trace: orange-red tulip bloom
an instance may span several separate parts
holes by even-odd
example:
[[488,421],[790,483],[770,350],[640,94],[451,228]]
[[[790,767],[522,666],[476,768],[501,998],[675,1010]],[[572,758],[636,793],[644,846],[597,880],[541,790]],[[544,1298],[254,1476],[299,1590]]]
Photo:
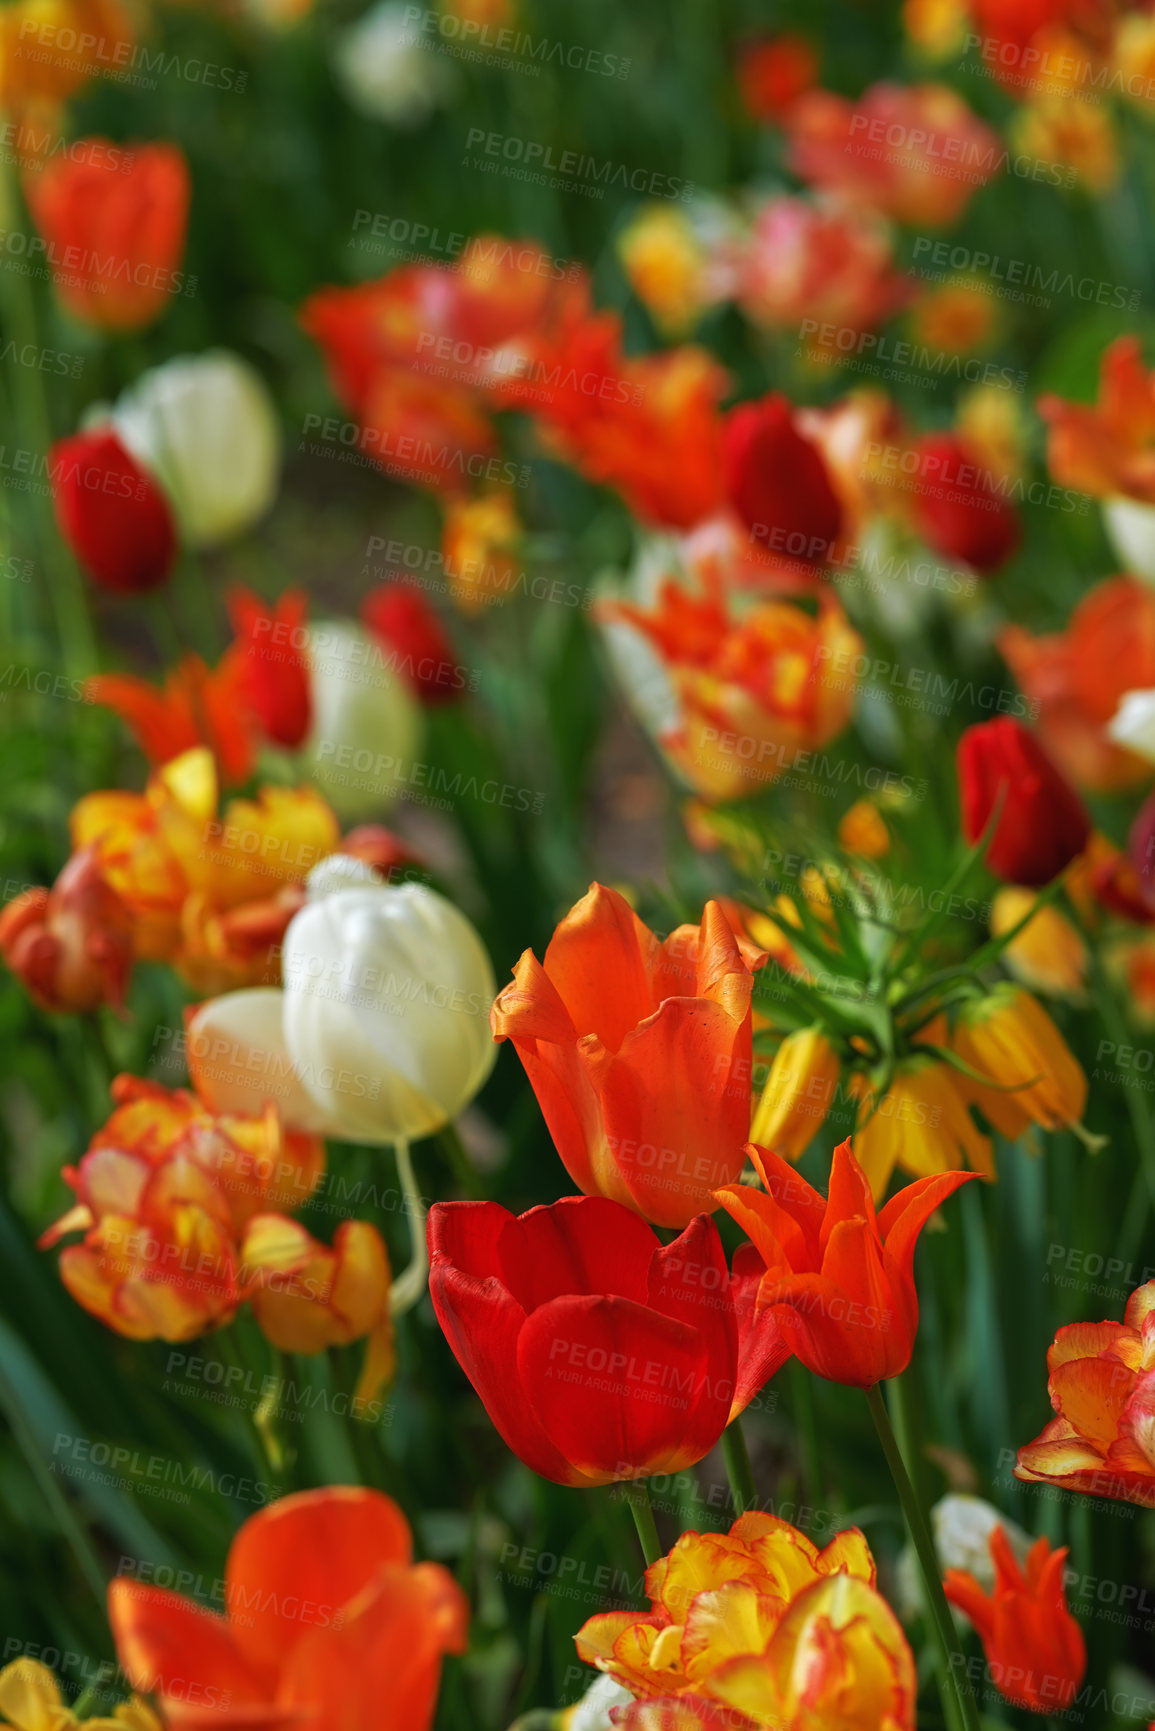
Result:
[[1070,402],[1050,394],[1038,400],[1038,411],[1050,425],[1047,459],[1051,475],[1058,484],[1102,498],[1122,496],[1155,505],[1155,373],[1144,368],[1140,338],[1124,335],[1108,346],[1101,359],[1098,401],[1093,405]]
[[1082,1322],[1061,1328],[1048,1352],[1048,1391],[1056,1416],[1032,1443],[1019,1450],[1015,1474],[1020,1479],[1047,1483],[1081,1493],[1155,1507],[1155,1280],[1131,1293],[1123,1321]]
[[127,172],[108,172],[106,154],[115,148],[105,139],[83,139],[26,182],[33,217],[47,244],[60,300],[74,317],[108,331],[136,331],[154,322],[186,282],[180,266],[184,250],[191,182],[185,158],[178,148],[165,142],[139,146],[126,155]]
[[751,1144],[747,1149],[761,1176],[765,1192],[735,1183],[719,1191],[716,1197],[746,1232],[766,1267],[756,1297],[757,1314],[770,1309],[790,1349],[815,1374],[847,1385],[868,1388],[907,1369],[918,1324],[918,1299],[913,1277],[913,1259],[918,1236],[934,1210],[976,1173],[951,1171],[918,1180],[898,1192],[877,1216],[866,1176],[846,1140],[834,1151],[828,1198],[816,1191],[780,1156]]
[[696,1213],[715,1209],[714,1189],[738,1177],[749,1127],[752,1048],[752,971],[720,906],[708,902],[699,927],[682,925],[661,943],[617,892],[596,883],[558,925],[541,962],[527,949],[490,1013],[495,1039],[514,1041],[565,1167],[582,1192],[616,1199],[659,1225],[684,1226]]
[[435,1563],[413,1564],[411,1531],[399,1507],[380,1491],[328,1486],[281,1498],[245,1521],[230,1548],[224,1576],[224,1617],[170,1591],[120,1576],[109,1587],[109,1616],[120,1664],[136,1688],[155,1694],[170,1731],[205,1731],[209,1725],[239,1731],[285,1731],[308,1725],[319,1731],[369,1731],[376,1726],[428,1731],[436,1707],[443,1655],[465,1650],[469,1614],[466,1598],[448,1570]]
[[1112,743],[1105,730],[1125,693],[1155,687],[1155,590],[1130,576],[1116,576],[1094,586],[1075,607],[1064,632],[1036,637],[1019,625],[1008,625],[999,636],[999,648],[1025,694],[1038,706],[1037,730],[1049,752],[1077,786],[1095,792],[1115,791],[1149,779],[1152,772],[1149,761]]
[[103,875],[93,848],[74,853],[51,891],[37,887],[24,892],[0,911],[0,955],[40,1006],[52,1012],[91,1010],[103,1002],[122,1007],[133,958],[132,923],[129,911]]
[[947,1598],[968,1616],[982,1640],[992,1682],[1010,1703],[1040,1714],[1054,1714],[1072,1704],[1086,1671],[1086,1649],[1081,1629],[1067,1608],[1063,1579],[1067,1548],[1053,1550],[1047,1537],[1040,1537],[1031,1548],[1023,1571],[1003,1527],[998,1526],[990,1534],[989,1547],[995,1570],[994,1591],[987,1595],[971,1573],[951,1568],[943,1580]]

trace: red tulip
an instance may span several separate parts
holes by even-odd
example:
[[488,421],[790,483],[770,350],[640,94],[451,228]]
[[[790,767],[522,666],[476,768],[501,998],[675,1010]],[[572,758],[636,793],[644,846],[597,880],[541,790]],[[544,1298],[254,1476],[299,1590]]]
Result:
[[1038,887],[1050,882],[1084,850],[1090,837],[1090,819],[1080,798],[1029,730],[1012,717],[1002,716],[968,728],[958,743],[957,759],[964,835],[972,845],[984,833],[1001,795],[1001,809],[987,852],[987,863],[996,875],[1019,886]]
[[797,430],[789,402],[780,394],[771,394],[760,401],[741,404],[726,417],[723,434],[723,457],[728,495],[756,541],[772,550],[778,548],[817,566],[830,559],[844,521],[842,507],[819,448]]
[[313,719],[306,625],[308,602],[303,590],[285,591],[270,611],[255,594],[238,585],[226,597],[242,667],[242,682],[249,705],[267,739],[291,749],[299,747],[307,736]]
[[450,702],[461,693],[464,677],[451,643],[434,608],[414,584],[399,581],[382,584],[365,599],[361,616],[368,631],[383,644],[397,667],[423,701],[431,705]]
[[[817,1376],[863,1389],[901,1373],[909,1364],[918,1323],[918,1299],[913,1277],[913,1258],[919,1234],[934,1210],[975,1173],[952,1171],[921,1179],[899,1191],[877,1216],[866,1177],[845,1140],[834,1152],[828,1197],[814,1190],[789,1163],[776,1154],[750,1145],[747,1150],[759,1171],[765,1191],[736,1183],[717,1191],[718,1200],[748,1234],[763,1266],[754,1302],[756,1316],[772,1311],[787,1347]],[[757,1265],[747,1259],[742,1270],[749,1280]]]
[[113,593],[136,594],[158,587],[168,575],[178,549],[169,503],[153,478],[127,451],[111,428],[101,427],[60,441],[52,447],[49,462],[57,523],[64,540],[93,580]]
[[290,1731],[309,1724],[317,1731],[368,1731],[372,1726],[427,1731],[435,1714],[443,1654],[465,1650],[469,1608],[460,1587],[446,1569],[437,1563],[412,1563],[412,1538],[404,1514],[390,1498],[375,1490],[338,1486],[300,1492],[268,1504],[244,1523],[231,1544],[222,1582],[225,1616],[163,1588],[129,1577],[117,1577],[109,1587],[109,1616],[119,1661],[135,1689],[155,1693],[170,1731],[231,1731]]
[[1004,1528],[999,1526],[990,1533],[989,1548],[995,1568],[994,1592],[986,1594],[972,1573],[951,1568],[943,1579],[947,1599],[965,1613],[980,1635],[993,1683],[1010,1703],[1040,1714],[1056,1714],[1073,1703],[1086,1670],[1086,1648],[1081,1628],[1067,1608],[1064,1584],[1065,1547],[1053,1551],[1047,1537],[1040,1537],[1029,1551],[1024,1572],[1014,1554]]
[[26,184],[31,213],[49,246],[59,297],[72,315],[103,330],[136,331],[153,322],[186,281],[179,268],[184,249],[191,182],[185,158],[179,148],[166,143],[148,144],[126,154],[127,172],[110,172],[105,163],[106,152],[115,148],[102,138],[79,141],[85,147],[52,161]]
[[1019,518],[1012,502],[998,491],[991,474],[961,440],[948,433],[922,439],[913,447],[918,459],[919,488],[911,495],[917,530],[930,548],[947,558],[961,561],[978,572],[990,573],[1006,562],[1017,550],[1021,535]]
[[745,1329],[740,1345],[735,1298],[717,1229],[701,1214],[667,1247],[634,1212],[603,1197],[577,1197],[534,1209],[517,1218],[493,1202],[438,1202],[429,1213],[430,1291],[438,1318],[455,1355],[507,1445],[535,1471],[555,1482],[583,1487],[681,1469],[701,1459],[715,1444],[729,1419],[789,1354],[773,1328]]
[[760,37],[747,42],[739,51],[736,70],[739,88],[746,108],[755,119],[774,124],[780,122],[797,98],[814,85],[819,63],[817,51],[805,37],[793,32],[786,32],[776,35]]

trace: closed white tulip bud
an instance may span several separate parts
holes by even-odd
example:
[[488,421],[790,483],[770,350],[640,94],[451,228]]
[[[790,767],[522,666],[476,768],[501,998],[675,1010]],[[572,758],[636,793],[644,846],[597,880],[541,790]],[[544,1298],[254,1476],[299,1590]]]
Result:
[[389,665],[389,656],[365,631],[349,621],[318,623],[308,633],[314,725],[304,748],[312,778],[343,822],[353,823],[377,817],[404,787],[423,781],[414,761],[424,729],[420,706],[402,672]]
[[356,884],[339,888],[331,860],[322,870],[327,892],[311,899],[289,924],[283,945],[284,1041],[308,1094],[349,1140],[380,1141],[429,1135],[453,1118],[472,1100],[493,1067],[496,1049],[488,1023],[496,988],[488,954],[470,921],[447,899],[421,885]]
[[455,82],[451,67],[422,39],[421,22],[427,15],[397,0],[384,0],[340,33],[333,56],[339,83],[351,105],[368,116],[405,129],[418,127],[452,94]]
[[1103,523],[1108,537],[1125,570],[1149,584],[1155,584],[1155,505],[1125,497],[1116,497],[1102,501]]
[[[967,1493],[948,1493],[931,1508],[931,1529],[942,1573],[954,1568],[972,1574],[983,1590],[989,1593],[994,1589],[995,1571],[989,1548],[990,1535],[998,1525],[1004,1527],[1012,1549],[1020,1563],[1024,1562],[1032,1540],[1019,1526],[982,1498]],[[900,1555],[897,1573],[898,1600],[903,1616],[920,1613],[924,1604],[924,1590],[913,1548],[908,1545]],[[964,1614],[955,1607],[952,1612],[960,1621],[966,1621]]]
[[488,955],[472,923],[449,900],[421,885],[390,886],[378,878],[366,883],[364,862],[333,855],[309,879],[309,901],[289,924],[282,949],[283,989],[251,989],[230,993],[198,1007],[190,1019],[186,1040],[190,1069],[199,1093],[213,1111],[256,1114],[267,1097],[278,1103],[286,1126],[351,1141],[379,1143],[418,1139],[439,1130],[469,1104],[490,1073],[497,1054],[488,1019],[496,988]]
[[111,418],[120,437],[137,459],[156,475],[171,502],[182,540],[199,549],[217,546],[245,531],[266,514],[277,492],[280,463],[280,430],[273,400],[262,378],[247,362],[228,350],[218,349],[191,356],[178,356],[144,373],[118,400]]

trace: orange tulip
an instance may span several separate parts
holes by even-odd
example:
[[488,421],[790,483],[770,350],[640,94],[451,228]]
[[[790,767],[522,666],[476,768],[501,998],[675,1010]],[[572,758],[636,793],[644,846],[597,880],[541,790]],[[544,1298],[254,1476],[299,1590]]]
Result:
[[995,1570],[994,1592],[986,1593],[970,1572],[948,1569],[943,1583],[947,1598],[966,1614],[980,1635],[993,1683],[1010,1703],[1036,1713],[1054,1714],[1072,1704],[1086,1671],[1086,1650],[1081,1628],[1067,1609],[1064,1584],[1065,1547],[1053,1551],[1047,1537],[1039,1537],[1027,1555],[1025,1571],[1019,1564],[1004,1528],[998,1525],[990,1534],[989,1547]]
[[961,1185],[977,1174],[953,1171],[923,1178],[899,1191],[876,1217],[869,1183],[846,1140],[834,1151],[828,1197],[821,1196],[779,1155],[751,1145],[747,1149],[762,1179],[764,1191],[735,1183],[716,1192],[717,1199],[746,1232],[766,1267],[756,1297],[756,1315],[772,1307],[779,1327],[790,1350],[816,1375],[863,1389],[901,1373],[909,1364],[918,1323],[918,1300],[913,1277],[913,1258],[918,1236],[932,1213]]
[[66,155],[52,161],[26,184],[32,214],[48,246],[60,300],[73,316],[106,331],[136,331],[154,322],[186,281],[179,267],[184,250],[191,182],[183,152],[168,143],[155,143],[134,148],[127,172],[109,173],[102,158],[109,142],[100,138],[83,140]]
[[[514,1041],[565,1167],[582,1192],[618,1200],[658,1225],[685,1226],[698,1211],[713,1211],[715,1186],[738,1177],[749,1127],[752,1050],[752,968],[719,905],[708,902],[699,927],[682,925],[661,943],[616,892],[596,883],[556,928],[541,964],[527,949],[490,1012],[494,1038]],[[749,944],[745,954],[761,959]]]
[[864,645],[835,600],[823,598],[817,619],[790,601],[763,602],[739,620],[732,619],[718,584],[707,582],[704,595],[691,594],[668,579],[653,610],[622,603],[605,604],[602,616],[628,624],[647,638],[663,663],[678,705],[678,721],[660,737],[661,747],[677,771],[706,799],[720,802],[750,794],[792,768],[804,768],[807,754],[827,744],[849,722],[857,683],[854,667]]
[[85,849],[73,855],[51,891],[37,887],[24,892],[0,911],[0,954],[39,1005],[50,1012],[91,1010],[103,1002],[122,1007],[132,961],[132,922],[127,908],[102,874],[93,849]]
[[224,782],[235,785],[249,779],[256,750],[246,699],[247,670],[243,656],[227,654],[216,670],[210,670],[199,656],[187,654],[167,676],[161,689],[129,673],[93,675],[85,687],[86,700],[112,709],[127,725],[151,765],[162,766],[197,746],[211,749]]
[[1098,401],[1093,405],[1070,402],[1049,394],[1038,399],[1038,410],[1050,426],[1047,458],[1051,475],[1058,484],[1102,498],[1123,496],[1150,504],[1155,503],[1155,376],[1143,366],[1140,338],[1128,334],[1109,344],[1101,359]]
[[1048,1353],[1048,1393],[1056,1415],[1033,1442],[1020,1449],[1014,1475],[1026,1481],[1048,1483],[1087,1495],[1115,1499],[1155,1508],[1155,1281],[1150,1281],[1130,1294],[1123,1323],[1108,1321],[1079,1323],[1060,1328]]
[[412,1535],[399,1507],[381,1492],[349,1486],[299,1492],[270,1504],[245,1521],[230,1548],[224,1576],[226,1613],[223,1617],[169,1591],[123,1576],[109,1587],[109,1616],[120,1664],[135,1687],[155,1694],[170,1731],[202,1731],[209,1725],[282,1731],[308,1723],[323,1731],[365,1731],[380,1724],[428,1731],[436,1706],[443,1655],[465,1650],[469,1611],[464,1594],[447,1570],[435,1563],[412,1564]]
[[820,1551],[804,1534],[776,1516],[752,1511],[740,1517],[727,1534],[685,1533],[645,1576],[652,1607],[648,1612],[614,1612],[591,1617],[575,1637],[579,1657],[613,1677],[639,1699],[618,1721],[630,1731],[712,1731],[712,1727],[773,1727],[778,1731],[902,1731],[913,1726],[917,1684],[913,1659],[899,1622],[876,1589],[876,1567],[862,1532],[850,1527]]
[[120,0],[17,0],[0,6],[0,109],[17,114],[38,113],[41,120],[57,112],[54,106],[82,87],[94,75],[130,64],[135,48],[133,24]]
[[1096,585],[1075,607],[1065,632],[1036,637],[1019,625],[1008,625],[999,636],[999,647],[1021,688],[1037,707],[1037,730],[1047,750],[1078,786],[1096,792],[1116,791],[1150,779],[1150,762],[1112,743],[1105,732],[1125,692],[1155,687],[1155,591],[1133,577],[1117,576]]

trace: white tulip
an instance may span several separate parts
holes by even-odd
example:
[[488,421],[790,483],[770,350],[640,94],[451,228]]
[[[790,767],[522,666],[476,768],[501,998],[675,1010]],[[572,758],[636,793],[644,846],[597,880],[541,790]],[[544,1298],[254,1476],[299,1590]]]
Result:
[[337,855],[318,868],[309,881],[309,901],[287,926],[282,955],[284,989],[247,989],[211,1000],[194,1011],[188,1030],[189,1061],[199,1090],[213,1110],[256,1113],[267,1096],[277,1101],[288,1126],[357,1142],[384,1143],[417,1139],[441,1129],[471,1101],[492,1069],[496,1051],[488,1023],[496,988],[489,957],[473,925],[450,901],[424,886],[366,882],[364,863]]
[[1107,735],[1116,744],[1155,763],[1155,690],[1128,691],[1121,698],[1118,709],[1106,728]]
[[583,1698],[564,1714],[561,1722],[566,1731],[614,1731],[608,1714],[613,1706],[630,1706],[635,1698],[610,1676],[601,1675],[589,1688]]
[[422,710],[403,674],[388,665],[387,655],[367,633],[351,622],[324,622],[309,629],[313,726],[304,748],[311,776],[342,821],[353,823],[377,817],[403,787],[410,784],[423,729]]
[[172,505],[182,539],[195,548],[212,548],[245,531],[265,514],[277,493],[280,462],[280,430],[274,402],[260,374],[233,352],[219,349],[192,356],[178,356],[144,373],[119,399],[112,412],[113,424],[126,447],[158,478]]
[[454,81],[452,70],[421,38],[419,14],[400,0],[385,0],[340,34],[333,54],[338,79],[351,105],[368,116],[404,128],[413,128],[423,123],[437,106],[453,95]]
[[[977,1496],[960,1493],[947,1493],[931,1510],[931,1529],[941,1570],[958,1569],[971,1573],[986,1593],[994,1591],[995,1571],[989,1548],[990,1535],[999,1525],[1005,1528],[1012,1550],[1020,1562],[1024,1562],[1032,1542],[1030,1536],[994,1506]],[[922,1609],[925,1591],[912,1547],[908,1545],[900,1555],[897,1573],[898,1599],[904,1615],[914,1615]],[[954,1615],[965,1621],[963,1614],[955,1608]]]
[[1105,530],[1125,570],[1149,583],[1155,583],[1155,505],[1120,496],[1102,501],[1102,511]]

